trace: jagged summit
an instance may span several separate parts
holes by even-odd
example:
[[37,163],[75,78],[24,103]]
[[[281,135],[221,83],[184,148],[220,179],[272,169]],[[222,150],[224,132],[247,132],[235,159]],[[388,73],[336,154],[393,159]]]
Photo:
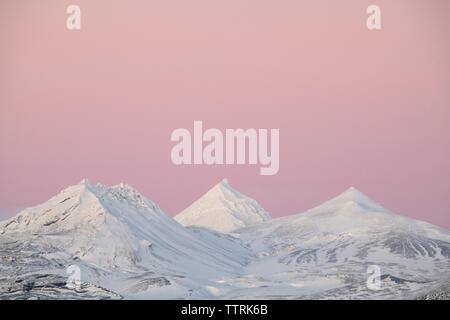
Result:
[[34,207],[26,208],[13,217],[0,223],[0,233],[23,231],[59,231],[83,227],[88,231],[112,220],[108,218],[131,220],[139,219],[138,215],[145,214],[146,219],[151,219],[163,220],[169,223],[173,223],[172,219],[166,214],[153,202],[145,197],[129,185],[121,184],[109,187],[102,184],[92,184],[88,179],[84,179],[79,183],[64,189],[59,193],[47,201]]
[[99,183],[95,184],[89,181],[88,179],[84,178],[76,185],[70,186],[63,190],[62,192],[70,191],[87,189],[93,192],[100,193],[104,193],[109,191],[116,190],[126,191],[131,193],[140,194],[139,192],[130,185],[122,182],[118,184],[110,186],[107,186],[103,184]]
[[174,217],[181,224],[187,226],[200,226],[223,232],[231,232],[237,229],[254,225],[269,220],[270,216],[256,201],[244,195],[232,188],[227,179],[223,180],[210,189],[208,192],[186,209]]

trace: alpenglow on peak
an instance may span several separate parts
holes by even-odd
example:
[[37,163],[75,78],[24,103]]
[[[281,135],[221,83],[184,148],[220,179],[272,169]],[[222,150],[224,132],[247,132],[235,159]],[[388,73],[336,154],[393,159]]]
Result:
[[231,232],[238,229],[258,224],[271,219],[270,215],[253,199],[249,198],[233,188],[229,183],[227,179],[224,179],[213,187],[200,198],[176,216],[175,219],[181,224],[185,226],[199,226],[208,228],[222,232]]

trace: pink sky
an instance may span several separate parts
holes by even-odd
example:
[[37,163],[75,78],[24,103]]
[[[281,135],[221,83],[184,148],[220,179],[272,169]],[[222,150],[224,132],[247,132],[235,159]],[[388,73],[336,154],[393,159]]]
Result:
[[[256,199],[275,217],[302,212],[354,186],[392,211],[450,229],[450,48],[448,35],[450,30],[450,1],[318,0],[136,1],[39,0],[2,0],[0,6],[0,218],[10,217],[16,209],[44,202],[67,186],[76,184],[83,178],[109,185],[124,182],[133,186],[173,216],[224,177],[238,190]],[[280,172],[274,176],[259,176],[259,166],[174,166],[170,160],[170,133],[177,128],[192,128],[193,120],[202,120],[205,128],[280,128]],[[82,12],[82,31],[70,31],[65,28],[66,8],[70,4],[80,5]],[[378,4],[382,11],[382,31],[370,31],[365,27],[366,9],[369,4]]]

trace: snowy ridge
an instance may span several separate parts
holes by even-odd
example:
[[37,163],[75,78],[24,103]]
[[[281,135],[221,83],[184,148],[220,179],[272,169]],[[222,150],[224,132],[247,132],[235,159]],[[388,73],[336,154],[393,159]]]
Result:
[[293,235],[284,232],[292,229],[296,236],[302,235],[302,229],[311,233],[328,234],[349,234],[365,236],[368,233],[376,232],[377,233],[388,231],[403,231],[407,233],[418,233],[424,236],[433,237],[447,241],[450,241],[450,233],[446,230],[425,222],[401,216],[393,213],[368,197],[354,187],[351,187],[338,196],[302,213],[271,220],[259,226],[252,228],[248,228],[247,231],[256,230],[259,232],[272,232],[279,229],[280,236],[290,237]]
[[[416,297],[437,287],[445,291],[450,281],[450,231],[429,224],[394,214],[353,187],[334,198],[306,212],[273,220],[254,200],[233,189],[226,180],[222,181],[177,217],[186,227],[174,220],[153,202],[125,183],[110,187],[83,180],[77,185],[67,188],[43,204],[23,210],[14,217],[0,223],[0,298],[77,298],[200,299],[207,298],[244,299],[277,298],[340,299],[379,298],[392,299]],[[83,292],[73,291],[65,286],[61,279],[67,279],[66,267],[74,264],[81,269]],[[376,265],[381,269],[382,290],[372,292],[366,285],[368,265]],[[218,232],[223,226],[233,234]]]
[[[237,231],[241,238],[260,258],[249,265],[250,274],[256,273],[268,283],[282,282],[290,284],[280,289],[278,295],[312,298],[381,298],[400,298],[399,293],[411,296],[422,286],[440,279],[445,282],[450,278],[447,271],[450,267],[450,231],[423,222],[400,216],[389,211],[354,188],[350,188],[340,195],[318,206],[303,213],[271,220],[262,224]],[[375,265],[381,268],[384,290],[372,291],[366,287],[366,270],[368,265]],[[273,292],[256,286],[245,295],[266,297],[272,296]],[[234,292],[228,298],[244,298],[240,292]]]
[[[100,284],[107,289],[135,295],[145,294],[149,296],[148,290],[160,286],[187,292],[197,277],[210,277],[220,274],[240,274],[252,256],[251,252],[234,239],[207,231],[200,233],[183,227],[160,209],[156,204],[144,197],[130,186],[122,184],[110,188],[100,184],[94,185],[84,180],[77,185],[67,188],[48,201],[35,207],[23,210],[14,217],[0,224],[0,247],[7,248],[19,240],[22,244],[21,251],[39,251],[43,260],[38,263],[45,265],[38,270],[50,270],[61,261],[80,264],[83,268],[83,273],[89,282]],[[11,250],[16,251],[16,246],[11,246]],[[58,274],[65,271],[59,269]],[[132,279],[127,278],[134,274]]]
[[[154,219],[158,219],[167,221],[171,220],[156,204],[149,200],[144,198],[141,194],[128,185],[122,184],[111,187],[107,187],[101,184],[93,185],[86,178],[76,185],[66,188],[57,195],[41,205],[25,209],[12,218],[0,224],[0,232],[23,231],[38,231],[42,229],[49,230],[62,230],[65,228],[71,228],[75,225],[91,225],[98,226],[106,221],[104,215],[106,211],[113,216],[120,218],[133,218],[129,215],[123,215],[121,210],[129,211],[130,207],[137,210],[131,214],[141,213],[144,211]],[[113,210],[108,211],[109,206]],[[60,223],[65,220],[67,223]]]
[[270,215],[254,200],[240,193],[231,187],[227,179],[224,179],[210,190],[198,200],[173,218],[184,226],[200,226],[223,232],[231,232],[237,229],[247,227],[270,220]]

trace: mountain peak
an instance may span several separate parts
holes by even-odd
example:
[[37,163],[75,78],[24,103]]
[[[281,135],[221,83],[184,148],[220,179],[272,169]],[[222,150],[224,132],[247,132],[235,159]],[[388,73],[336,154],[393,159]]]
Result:
[[65,189],[75,188],[80,189],[88,188],[87,189],[91,190],[95,189],[95,185],[92,183],[86,178],[83,178],[77,185],[71,186]]
[[307,211],[308,215],[322,215],[333,217],[342,215],[351,217],[357,220],[361,217],[361,213],[365,216],[368,213],[380,213],[387,214],[390,216],[394,214],[376,202],[354,187],[350,187],[339,195],[325,202],[318,206]]
[[367,200],[368,198],[370,201],[370,198],[369,198],[355,187],[353,186],[351,186],[339,195],[338,197],[355,200],[361,199],[363,198]]
[[92,185],[90,181],[86,178],[85,178],[81,180],[79,184],[80,185]]
[[77,184],[69,186],[60,191],[56,196],[51,199],[61,197],[59,196],[64,196],[73,197],[77,195],[80,196],[87,191],[92,193],[95,194],[96,192],[96,185],[92,184],[88,179],[84,178]]
[[127,200],[134,204],[135,206],[139,205],[144,206],[148,204],[152,207],[156,207],[156,205],[151,201],[147,199],[138,191],[130,185],[122,182],[116,185],[108,186],[100,183],[94,184],[85,178],[76,185],[70,186],[60,192],[59,196],[66,196],[70,195],[71,197],[76,196],[80,197],[93,196],[100,199],[104,199],[108,196],[120,200]]
[[378,210],[381,206],[376,202],[367,196],[356,188],[352,186],[346,190],[342,193],[336,197],[330,200],[329,202],[341,203],[344,204],[349,202],[353,202],[360,205],[372,208],[377,208]]
[[136,216],[145,213],[147,219],[168,220],[172,220],[155,203],[145,197],[140,193],[129,185],[121,183],[121,184],[109,187],[99,183],[95,185],[85,178],[80,183],[66,188],[56,195],[47,201],[34,207],[27,208],[21,211],[15,216],[4,222],[0,223],[0,229],[5,226],[5,231],[48,230],[58,230],[69,229],[81,226],[84,230],[92,226],[98,226],[105,222],[105,216],[116,218],[120,220],[135,219],[141,219]]
[[226,189],[236,191],[230,184],[227,178],[225,178],[223,179],[209,190],[209,191],[217,189]]
[[223,179],[185,210],[175,216],[175,220],[186,226],[200,226],[223,232],[230,232],[240,228],[247,227],[270,219],[270,215],[254,200],[244,195],[232,188],[227,179]]
[[228,180],[228,179],[225,178],[222,180],[206,192],[206,194],[202,197],[221,199],[225,198],[229,200],[234,201],[237,199],[244,198],[245,196],[231,186]]

